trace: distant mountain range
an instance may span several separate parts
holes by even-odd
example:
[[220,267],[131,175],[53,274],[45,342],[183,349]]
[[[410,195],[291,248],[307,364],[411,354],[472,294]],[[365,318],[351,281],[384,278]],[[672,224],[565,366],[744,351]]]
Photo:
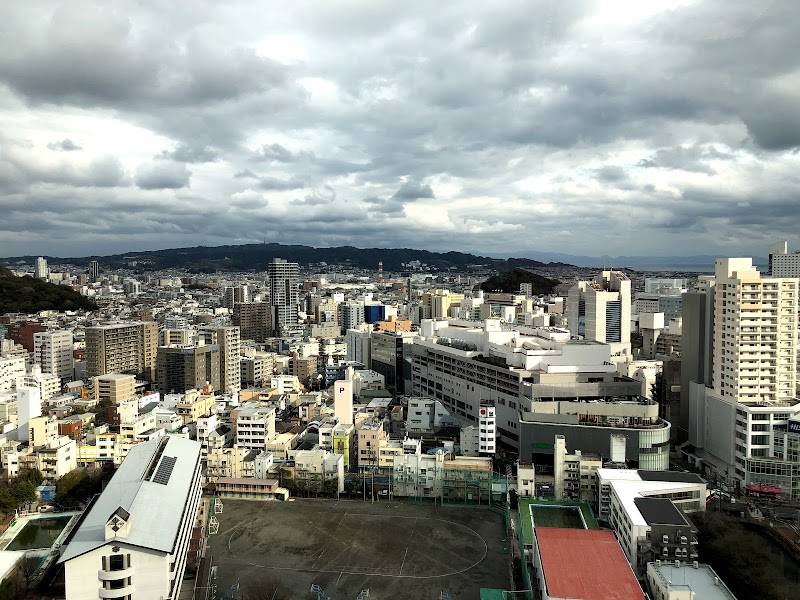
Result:
[[[596,256],[575,255],[563,253],[534,251],[524,251],[519,253],[521,256],[539,261],[553,261],[567,263],[582,267],[592,267],[621,268],[629,266],[634,268],[649,267],[684,267],[688,269],[698,267],[713,270],[716,259],[724,256],[722,255],[659,256],[612,256],[608,255]],[[754,257],[753,262],[757,265],[764,266],[768,264],[768,259],[764,257]]]
[[[211,273],[219,271],[264,271],[272,258],[280,258],[303,265],[326,263],[330,265],[346,264],[359,268],[378,270],[378,261],[382,261],[384,270],[388,272],[409,271],[407,264],[417,261],[439,271],[448,269],[467,270],[471,269],[503,271],[514,267],[535,268],[569,268],[574,266],[560,263],[545,263],[528,258],[501,259],[458,252],[442,253],[411,249],[358,248],[350,246],[327,248],[270,243],[211,247],[203,246],[130,253],[105,256],[70,257],[46,257],[50,266],[61,264],[88,265],[91,260],[98,260],[102,269],[129,268],[133,267],[145,271],[172,269],[183,269],[199,273]],[[32,264],[36,256],[20,256],[0,259],[3,263],[12,266],[21,262]]]
[[[406,264],[415,261],[428,265],[434,270],[481,270],[486,269],[501,271],[517,268],[527,269],[593,267],[646,269],[713,270],[715,255],[669,256],[590,256],[538,251],[520,251],[517,257],[499,258],[452,251],[444,253],[413,249],[359,248],[348,246],[327,248],[269,243],[225,246],[179,248],[101,256],[69,257],[46,257],[50,265],[67,264],[88,265],[91,260],[98,260],[102,269],[127,268],[134,267],[143,271],[170,269],[183,269],[199,273],[234,271],[263,271],[271,260],[277,257],[304,265],[326,263],[331,265],[348,264],[354,267],[377,270],[377,261],[382,260],[385,272],[407,271]],[[33,264],[36,256],[20,256],[0,259],[0,263],[12,266],[21,262]],[[756,264],[765,265],[768,261],[761,257],[753,259]]]

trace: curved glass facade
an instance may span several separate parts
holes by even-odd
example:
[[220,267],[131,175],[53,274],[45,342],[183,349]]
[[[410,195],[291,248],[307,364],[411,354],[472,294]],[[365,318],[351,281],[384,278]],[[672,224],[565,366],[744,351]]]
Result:
[[668,421],[663,421],[665,427],[655,429],[639,430],[639,469],[659,471],[662,470],[668,470],[669,464],[670,438],[671,425]]

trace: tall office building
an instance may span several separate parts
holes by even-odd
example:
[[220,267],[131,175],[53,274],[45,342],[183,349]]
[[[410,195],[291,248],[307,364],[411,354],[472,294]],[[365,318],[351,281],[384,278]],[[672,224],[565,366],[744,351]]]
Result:
[[568,317],[570,333],[573,338],[579,337],[591,341],[595,341],[610,344],[613,357],[631,356],[630,331],[631,307],[631,282],[624,273],[617,271],[604,271],[591,282],[585,281],[578,282],[570,289],[568,297]]
[[35,264],[35,277],[39,279],[47,279],[49,273],[47,261],[44,257],[37,257]]
[[203,327],[198,333],[198,338],[208,344],[217,345],[219,350],[220,389],[226,394],[235,394],[241,390],[240,344],[240,328],[233,326],[225,327]]
[[89,267],[89,282],[94,283],[99,281],[99,262],[96,260],[91,260]]
[[154,322],[133,322],[86,328],[86,349],[87,377],[91,378],[109,373],[122,373],[133,374],[148,381],[153,381],[155,377],[158,342],[158,324]]
[[299,275],[299,265],[279,258],[274,258],[268,266],[268,273],[270,289],[270,302],[273,308],[275,329],[279,331],[296,326],[298,322],[298,311],[299,295],[298,291]]
[[215,392],[221,390],[220,367],[220,347],[216,345],[200,345],[196,346],[163,346],[158,348],[157,355],[157,387],[162,394],[173,393],[181,393],[191,389],[201,389],[207,382]]
[[34,333],[34,362],[41,367],[42,372],[56,375],[63,381],[69,381],[73,378],[74,372],[73,347],[73,336],[71,331],[62,330],[62,331]]
[[795,251],[790,253],[788,250],[788,243],[784,240],[771,246],[769,250],[769,272],[772,277],[800,277],[800,252]]

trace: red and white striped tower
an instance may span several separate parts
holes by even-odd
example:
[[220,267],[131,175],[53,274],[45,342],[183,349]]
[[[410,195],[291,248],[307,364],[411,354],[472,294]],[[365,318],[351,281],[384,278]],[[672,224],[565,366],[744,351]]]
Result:
[[381,259],[378,264],[378,277],[377,279],[378,283],[383,283],[384,279],[383,278],[383,264]]

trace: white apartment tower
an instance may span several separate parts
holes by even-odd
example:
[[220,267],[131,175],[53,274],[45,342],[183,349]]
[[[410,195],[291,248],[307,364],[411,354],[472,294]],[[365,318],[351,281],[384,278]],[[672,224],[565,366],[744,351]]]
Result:
[[44,257],[37,257],[35,264],[35,277],[38,279],[42,279],[47,280],[49,272],[47,261]]
[[798,278],[762,277],[749,258],[728,258],[716,260],[711,354],[712,364],[710,388],[706,388],[701,412],[695,418],[702,432],[702,447],[726,465],[727,473],[744,484],[757,479],[752,462],[772,458],[780,454],[774,433],[786,430],[788,420],[797,416],[800,406],[796,398],[796,383],[798,292]]
[[72,332],[63,330],[61,331],[34,333],[34,362],[41,367],[42,372],[56,375],[63,381],[68,381],[72,379],[74,374],[73,347],[73,337]]
[[749,403],[773,403],[795,398],[796,372],[798,296],[798,279],[773,277],[763,279],[749,258],[730,258],[716,260],[716,288],[714,312],[713,363],[712,385],[715,395],[730,402]]
[[568,318],[571,337],[610,344],[613,357],[625,357],[631,355],[630,332],[631,306],[631,282],[625,274],[619,271],[604,271],[592,281],[579,281],[570,289],[568,299]]
[[268,274],[270,289],[270,302],[273,308],[275,328],[280,331],[286,328],[290,328],[298,324],[298,311],[299,295],[298,291],[299,271],[299,265],[279,258],[274,258],[268,265]]
[[220,382],[222,391],[227,394],[235,394],[241,390],[240,339],[240,328],[236,326],[229,326],[225,327],[204,328],[199,331],[199,338],[207,344],[215,344],[219,346],[220,374]]

